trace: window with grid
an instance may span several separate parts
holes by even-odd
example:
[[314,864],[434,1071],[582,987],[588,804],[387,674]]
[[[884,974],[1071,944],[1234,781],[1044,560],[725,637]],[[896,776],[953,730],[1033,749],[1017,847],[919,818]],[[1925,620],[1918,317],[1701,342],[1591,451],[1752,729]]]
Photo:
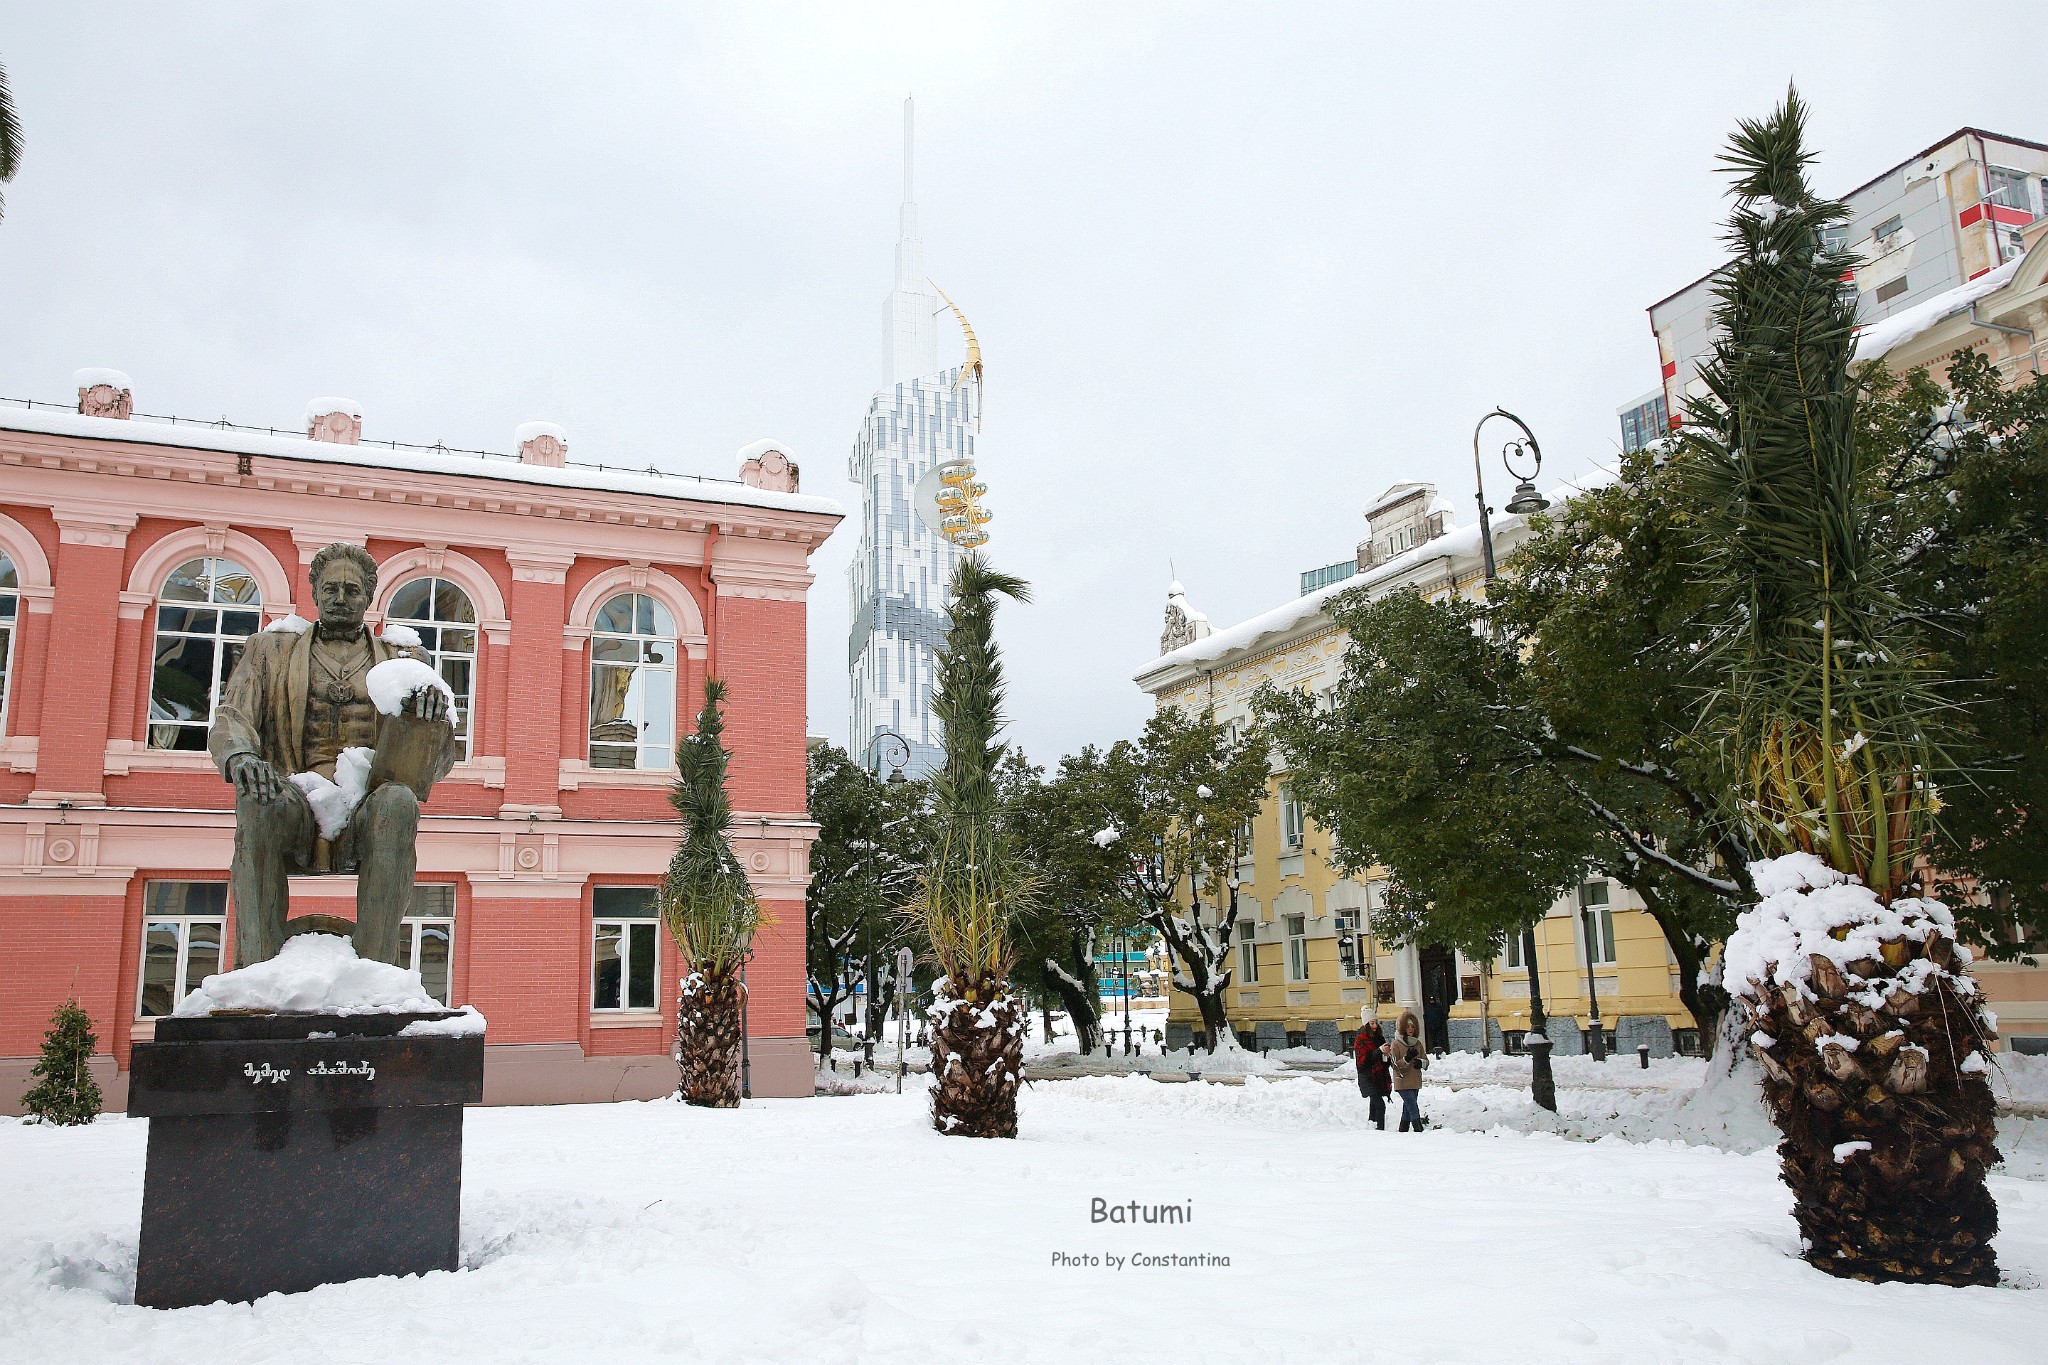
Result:
[[1285,928],[1287,939],[1287,957],[1288,979],[1295,982],[1308,981],[1308,967],[1307,944],[1305,933],[1305,915],[1290,915],[1285,917]]
[[666,607],[643,593],[622,593],[606,601],[593,623],[589,745],[589,766],[594,769],[664,769],[672,766],[675,700],[675,625]]
[[1346,963],[1340,951],[1339,955],[1339,973],[1343,979],[1361,979],[1365,976],[1368,951],[1361,928],[1362,912],[1358,910],[1343,910],[1336,913],[1336,923],[1339,936],[1348,932],[1353,936],[1353,952],[1350,962]]
[[1527,966],[1524,937],[1519,932],[1508,936],[1505,942],[1502,961],[1507,970],[1524,970]]
[[649,1011],[658,1008],[658,925],[654,887],[599,887],[593,889],[592,1012]]
[[228,890],[226,882],[147,882],[144,891],[144,920],[136,1016],[142,1019],[169,1016],[190,991],[223,968],[224,930]]
[[1256,924],[1248,921],[1241,921],[1237,927],[1239,940],[1238,949],[1239,967],[1238,978],[1240,984],[1253,985],[1258,983],[1258,971],[1255,939]]
[[1592,937],[1587,946],[1590,962],[1595,965],[1613,964],[1616,960],[1612,915],[1608,883],[1604,880],[1583,883],[1579,889],[1582,928],[1589,923]]
[[2026,212],[2033,217],[2033,206],[2030,200],[2028,177],[2024,172],[2001,167],[1986,167],[1989,191],[1986,197],[1989,203]]
[[417,884],[400,928],[398,967],[419,972],[425,992],[446,1007],[450,1002],[450,983],[454,929],[455,887],[451,884]]
[[261,598],[256,582],[241,565],[225,558],[205,557],[186,561],[170,574],[159,592],[149,708],[149,746],[156,749],[203,751],[224,680],[231,674],[247,637],[259,630]]
[[428,577],[403,582],[393,593],[386,614],[386,624],[406,627],[418,634],[430,662],[454,693],[455,711],[451,717],[464,759],[470,757],[472,697],[477,660],[476,612],[469,595],[458,585],[444,578]]
[[1305,833],[1303,809],[1290,786],[1283,786],[1280,791],[1280,815],[1283,846],[1289,850],[1298,850],[1303,846]]

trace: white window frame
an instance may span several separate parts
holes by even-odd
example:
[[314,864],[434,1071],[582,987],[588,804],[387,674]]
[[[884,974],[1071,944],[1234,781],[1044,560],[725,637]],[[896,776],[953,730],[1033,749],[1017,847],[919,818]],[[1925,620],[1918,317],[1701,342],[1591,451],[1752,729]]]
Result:
[[[473,749],[475,698],[478,692],[480,657],[477,615],[473,596],[458,581],[441,574],[423,574],[408,578],[394,585],[387,603],[396,604],[398,593],[419,583],[440,584],[458,593],[470,609],[469,621],[449,621],[386,613],[385,625],[402,625],[422,635],[423,648],[434,670],[447,681],[444,662],[466,662],[468,687],[454,690],[457,696],[455,722],[463,760],[470,759]],[[467,631],[472,638],[468,651],[443,648],[444,632],[451,630]],[[434,611],[438,591],[428,588],[428,611]]]
[[[652,744],[643,737],[650,724],[645,688],[636,676],[622,699],[621,721],[632,724],[637,736],[632,744],[591,739],[589,722],[586,729],[586,762],[594,769],[657,771],[672,769],[677,735],[676,715],[678,708],[676,655],[678,651],[673,614],[657,597],[629,590],[607,596],[593,619],[590,672],[591,700],[594,708],[600,679],[609,670],[629,667],[639,672],[667,675],[668,697],[667,740]],[[619,632],[598,628],[606,609],[622,598],[634,599],[633,620],[638,621],[638,600],[647,600],[658,614],[652,632]],[[600,650],[606,643],[635,645],[638,657],[633,661],[599,659]],[[635,761],[625,769],[596,763],[600,748],[608,753],[629,751]],[[665,636],[659,629],[660,619],[666,617],[671,627]]]
[[1502,966],[1504,971],[1526,972],[1528,964],[1523,960],[1524,950],[1524,933],[1515,933],[1507,936],[1502,957]]
[[1256,924],[1249,921],[1240,921],[1238,925],[1239,935],[1238,951],[1239,955],[1239,985],[1258,985],[1257,948],[1255,939]]
[[[146,883],[134,1013],[138,1021],[169,1017],[183,1000],[201,982],[188,980],[191,966],[191,932],[194,926],[209,925],[215,929],[218,947],[216,972],[229,970],[232,946],[226,935],[226,914],[150,914],[149,909],[156,886],[176,884],[173,878]],[[177,964],[173,979],[172,1000],[169,1009],[160,1014],[145,1013],[144,995],[148,982],[151,928],[158,925],[176,925],[178,932]],[[197,882],[190,884],[222,887],[225,894],[226,883],[218,882]]]
[[1283,922],[1286,935],[1287,957],[1287,980],[1291,983],[1309,981],[1309,975],[1305,915],[1297,914],[1284,916]]
[[1362,980],[1366,978],[1368,953],[1362,926],[1363,912],[1357,909],[1335,910],[1336,931],[1340,937],[1347,929],[1352,933],[1354,941],[1354,954],[1351,968],[1346,970],[1340,945],[1338,956],[1338,973],[1341,980]]
[[1283,850],[1289,852],[1301,850],[1305,844],[1305,817],[1303,809],[1291,786],[1282,784],[1279,795],[1279,810]]
[[1579,938],[1585,939],[1585,911],[1592,910],[1592,940],[1583,944],[1585,962],[1595,967],[1615,965],[1618,960],[1614,938],[1612,901],[1608,884],[1604,879],[1581,883],[1578,894],[1580,911]]
[[[595,1016],[650,1015],[659,1013],[662,984],[660,918],[656,915],[607,915],[597,910],[596,892],[615,888],[594,888],[592,904],[592,955],[589,997],[591,1013]],[[602,1006],[598,1001],[598,967],[597,948],[600,933],[607,928],[619,930],[619,1004]],[[643,1005],[633,1003],[630,997],[634,959],[633,940],[644,936],[652,956],[651,987],[652,999]],[[630,931],[635,927],[644,927],[649,931],[643,936],[635,935]],[[631,890],[654,890],[650,888],[616,888]]]
[[[420,968],[420,945],[428,928],[442,928],[445,932],[448,946],[447,961],[448,976],[443,993],[435,997],[444,1007],[452,1001],[456,946],[454,906],[456,900],[452,883],[420,883],[415,886],[413,906],[400,922],[401,967],[417,972]],[[446,906],[445,912],[441,909],[425,910],[425,904],[429,900]]]
[[[190,729],[199,731],[201,742],[193,752],[204,752],[206,735],[216,714],[223,685],[233,668],[226,661],[231,648],[237,649],[261,629],[261,590],[254,575],[237,561],[223,556],[204,555],[180,562],[159,584],[153,609],[150,654],[148,748],[178,751],[177,739]],[[208,641],[212,647],[211,671],[206,712],[203,718],[158,717],[156,713],[155,668],[165,640]],[[192,564],[199,564],[207,595],[204,599],[170,599],[164,595],[172,579]],[[165,610],[212,611],[215,619],[211,632],[186,629],[165,630],[163,623]],[[249,585],[253,598],[244,602],[225,600],[217,594],[223,568],[230,569]],[[239,634],[228,632],[225,619],[231,612],[254,617],[255,627]],[[174,741],[164,746],[156,743],[160,730]]]

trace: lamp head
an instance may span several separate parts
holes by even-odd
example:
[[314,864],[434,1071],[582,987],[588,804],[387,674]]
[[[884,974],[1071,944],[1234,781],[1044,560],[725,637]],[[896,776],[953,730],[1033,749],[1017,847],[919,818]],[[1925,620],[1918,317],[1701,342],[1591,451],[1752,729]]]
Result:
[[1549,500],[1541,495],[1529,479],[1523,479],[1518,482],[1513,495],[1507,504],[1506,509],[1509,513],[1524,515],[1545,510],[1551,505]]

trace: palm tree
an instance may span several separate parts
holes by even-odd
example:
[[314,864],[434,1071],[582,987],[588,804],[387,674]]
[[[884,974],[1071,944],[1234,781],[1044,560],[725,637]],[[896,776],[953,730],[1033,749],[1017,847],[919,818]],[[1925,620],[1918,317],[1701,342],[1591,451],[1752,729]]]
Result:
[[733,812],[725,786],[729,755],[723,745],[720,706],[726,691],[723,681],[706,679],[704,704],[694,733],[677,744],[677,777],[669,798],[681,816],[684,832],[661,891],[664,918],[688,965],[678,1017],[677,1058],[681,1071],[681,1096],[692,1105],[721,1108],[737,1107],[741,1097],[740,1067],[745,995],[742,971],[756,932],[766,920],[727,838]]
[[1001,822],[997,769],[1005,748],[996,738],[1002,727],[1003,672],[992,632],[997,597],[1029,601],[1026,582],[993,569],[981,553],[969,553],[958,563],[950,587],[951,626],[938,662],[938,683],[931,706],[943,726],[945,765],[931,778],[936,836],[910,912],[921,921],[942,977],[935,983],[932,1105],[934,1126],[943,1134],[985,1137],[1016,1137],[1016,1101],[1029,1006],[1010,989],[1009,973],[1015,959],[1009,925],[1031,903],[1034,885]]
[[[0,183],[10,182],[17,172],[23,145],[22,132],[14,107],[5,67],[0,64]],[[5,197],[0,195],[0,216],[4,216]]]
[[1740,778],[1738,816],[1768,859],[1751,867],[1761,897],[1726,947],[1727,981],[1747,1006],[1808,1260],[1831,1273],[1861,1278],[1987,1284],[1998,1278],[1990,1241],[1998,1221],[1983,1173],[1997,1158],[1982,1043],[1990,1034],[1947,908],[1917,895],[1916,864],[1935,820],[1952,711],[1927,663],[1930,622],[1901,597],[1904,546],[1888,517],[1879,454],[1859,427],[1860,386],[1851,371],[1856,306],[1839,285],[1856,258],[1829,242],[1849,215],[1842,203],[1816,198],[1807,184],[1806,109],[1794,90],[1768,119],[1742,122],[1723,160],[1735,177],[1728,237],[1734,256],[1717,289],[1720,338],[1700,374],[1712,396],[1689,414],[1679,473],[1703,552],[1709,631],[1698,739],[1715,746]]

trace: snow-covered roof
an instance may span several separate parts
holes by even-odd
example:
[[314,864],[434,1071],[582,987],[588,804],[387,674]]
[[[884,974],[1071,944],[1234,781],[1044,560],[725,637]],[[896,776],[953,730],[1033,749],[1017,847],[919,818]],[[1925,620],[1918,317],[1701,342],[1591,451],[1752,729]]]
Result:
[[[1132,673],[1136,681],[1176,668],[1212,662],[1269,638],[1297,629],[1322,613],[1325,603],[1340,593],[1394,580],[1434,560],[1478,555],[1481,547],[1477,520],[1466,526],[1452,528],[1364,572],[1287,601],[1269,611],[1209,635],[1156,658]],[[1616,476],[1613,471],[1599,469],[1552,489],[1547,496],[1554,503],[1566,501],[1579,493],[1611,483]],[[1526,517],[1503,512],[1490,517],[1495,546],[1526,526]]]
[[1412,481],[1403,481],[1393,485],[1371,504],[1366,507],[1363,514],[1368,520],[1378,513],[1431,487],[1427,483]]
[[369,444],[354,446],[316,442],[300,437],[221,429],[204,425],[116,419],[0,406],[0,429],[88,439],[118,441],[493,480],[543,486],[659,497],[694,502],[750,506],[789,512],[844,516],[835,499],[756,488],[741,483],[683,474],[663,474],[572,465],[553,467],[446,452],[397,449]]
[[1979,300],[2010,283],[2026,257],[2020,256],[1965,283],[1860,329],[1856,338],[1854,357],[1860,360],[1879,359],[1950,317],[1966,310]]
[[118,390],[132,390],[132,382],[127,374],[116,369],[100,367],[87,367],[75,371],[73,377],[75,386],[80,389],[88,389],[106,384]]

